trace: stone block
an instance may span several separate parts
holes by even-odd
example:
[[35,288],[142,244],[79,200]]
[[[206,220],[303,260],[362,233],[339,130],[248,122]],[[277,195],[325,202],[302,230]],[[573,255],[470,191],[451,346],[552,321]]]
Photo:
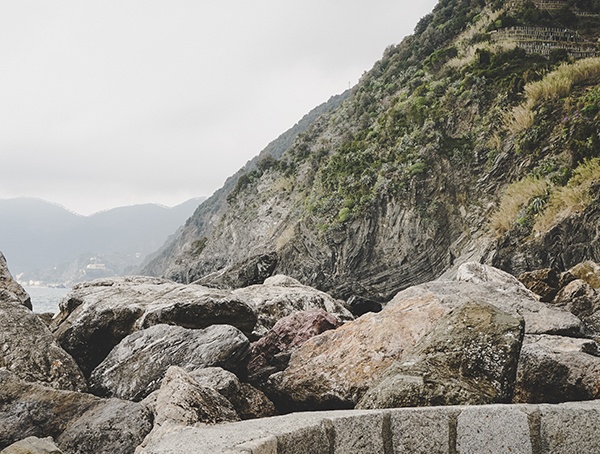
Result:
[[590,402],[579,402],[557,405],[539,405],[540,423],[541,452],[545,454],[555,453],[568,454],[594,453],[600,451],[600,406],[597,400]]
[[360,454],[382,453],[385,452],[383,435],[384,420],[386,415],[382,412],[375,413],[364,413],[351,416],[336,418],[332,418],[330,421],[333,431],[333,454],[343,454],[347,453]]
[[457,419],[456,451],[462,454],[496,454],[500,453],[523,454],[533,454],[528,416],[523,407],[495,405],[492,406],[464,408]]
[[328,437],[327,430],[323,425],[300,427],[291,432],[277,435],[277,454],[330,454],[330,442]]
[[391,412],[391,426],[394,454],[450,454],[450,429],[451,419],[456,418],[458,410],[444,407],[429,407],[427,408],[405,408]]

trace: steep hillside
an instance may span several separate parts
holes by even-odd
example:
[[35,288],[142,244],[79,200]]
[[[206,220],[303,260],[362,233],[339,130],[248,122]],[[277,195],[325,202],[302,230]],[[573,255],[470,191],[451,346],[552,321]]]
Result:
[[462,0],[443,0],[415,26],[415,34],[385,51],[384,56],[361,80],[346,101],[314,122],[278,160],[263,160],[257,168],[237,176],[237,183],[219,194],[228,201],[209,217],[198,210],[175,241],[146,269],[186,283],[257,254],[276,252],[278,260],[275,270],[345,298],[352,294],[385,300],[402,288],[435,278],[470,257],[516,272],[551,265],[561,269],[600,255],[599,183],[600,179],[600,92],[599,3],[565,1],[547,8],[547,2]]
[[69,283],[104,274],[112,275],[124,273],[128,268],[139,264],[144,256],[160,247],[171,233],[181,226],[203,199],[192,199],[172,208],[151,204],[122,207],[100,212],[87,217],[74,214],[62,207],[39,199],[18,198],[0,201],[0,248],[10,260],[15,274],[26,280],[43,281],[47,283]]

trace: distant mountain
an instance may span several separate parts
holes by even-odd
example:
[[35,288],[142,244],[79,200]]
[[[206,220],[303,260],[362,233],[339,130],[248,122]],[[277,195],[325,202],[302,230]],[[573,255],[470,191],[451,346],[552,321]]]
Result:
[[204,199],[194,198],[172,208],[154,204],[146,204],[115,208],[88,216],[77,215],[60,206],[40,199],[28,198],[0,199],[0,249],[11,263],[11,270],[22,281],[41,281],[54,284],[63,283],[69,285],[75,282],[105,275],[120,275],[138,266],[146,255],[160,247],[191,215]]

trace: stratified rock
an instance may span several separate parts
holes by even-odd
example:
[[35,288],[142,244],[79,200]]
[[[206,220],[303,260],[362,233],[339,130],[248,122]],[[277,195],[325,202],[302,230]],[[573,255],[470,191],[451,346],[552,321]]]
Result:
[[[24,382],[5,369],[0,369],[0,450],[29,436],[44,437],[53,437],[60,448],[67,453],[97,453],[130,454],[150,430],[152,416],[149,410],[141,404],[113,399],[105,400],[88,394],[58,390],[36,384]],[[73,445],[71,440],[78,440]]]
[[539,296],[541,302],[550,302],[556,295],[560,288],[560,277],[561,277],[557,271],[551,268],[540,269],[529,272],[522,273],[517,279],[526,286],[530,290]]
[[56,445],[52,437],[42,438],[42,439],[35,437],[27,437],[25,439],[15,443],[4,449],[1,454],[64,454]]
[[328,330],[337,328],[342,324],[336,317],[320,309],[316,309],[309,311],[298,312],[279,320],[267,334],[253,344],[248,365],[248,380],[260,387],[265,386],[269,376],[276,372],[284,370],[288,364],[291,352],[299,347],[309,339]]
[[41,321],[39,317],[24,306],[18,303],[3,301],[0,297],[0,367],[5,367],[25,381],[35,382],[59,389],[84,391],[88,388],[82,373],[72,357],[60,347],[45,324]]
[[204,329],[193,330],[171,325],[156,325],[144,330],[133,333],[121,341],[92,373],[89,380],[91,391],[100,396],[111,396],[133,400],[141,400],[159,387],[165,373],[170,366],[178,366],[189,371],[195,369],[212,366],[218,366],[239,373],[245,371],[250,345],[245,335],[236,328],[228,325],[214,325]]
[[153,325],[166,323],[191,328],[204,328],[216,324],[230,324],[249,334],[254,326],[256,316],[250,307],[230,292],[217,290],[195,285],[181,285],[162,279],[143,277],[127,277],[123,278],[105,279],[77,285],[61,303],[61,310],[53,322],[52,329],[63,348],[73,356],[86,376],[105,359],[109,352],[126,336],[136,331]]
[[223,289],[235,289],[263,283],[268,278],[272,275],[277,263],[277,254],[273,252],[271,253],[255,255],[219,271],[207,275],[194,282],[196,284]]
[[576,278],[583,280],[587,282],[591,286],[596,289],[600,288],[600,265],[590,260],[589,260],[576,265],[568,271]]
[[349,307],[352,314],[357,317],[369,312],[374,312],[376,313],[382,311],[382,305],[375,301],[362,297],[356,295],[352,295],[347,301]]
[[436,281],[415,286],[398,293],[379,314],[367,314],[334,330],[323,333],[309,340],[292,354],[288,368],[271,376],[268,395],[282,411],[309,409],[347,408],[354,406],[366,391],[377,381],[391,364],[399,360],[449,312],[470,302],[489,303],[516,318],[525,319],[525,333],[563,333],[580,335],[582,331],[582,321],[563,309],[550,307],[536,300],[535,295],[513,277],[499,270],[476,264],[477,266],[459,267],[459,275],[462,279],[467,278],[463,271],[476,269],[480,271],[467,277],[476,282],[454,281]]
[[595,341],[587,339],[577,339],[558,336],[536,335],[526,335],[524,341],[519,361],[515,391],[514,402],[544,403],[554,403],[596,399],[600,398],[600,359],[598,355],[598,345]]
[[357,408],[387,408],[421,406],[506,403],[512,399],[515,377],[524,329],[524,322],[486,303],[469,302],[451,312],[448,316],[441,320],[432,332],[420,340],[411,352],[406,354],[401,362],[390,367],[385,373],[382,380],[368,391],[358,404]]
[[32,305],[30,297],[20,284],[14,280],[10,272],[4,255],[0,251],[0,299],[7,301],[14,301],[19,303],[31,310],[32,309]]
[[315,309],[321,309],[336,316],[341,321],[353,320],[353,316],[345,307],[342,302],[319,290],[289,280],[280,276],[276,276],[266,280],[263,285],[255,285],[233,291],[233,294],[252,306],[257,314],[258,320],[253,334],[258,337],[265,335],[275,324],[280,319],[293,313]]
[[274,405],[266,396],[263,392],[246,383],[242,383],[235,374],[218,367],[209,367],[211,368],[199,369],[190,372],[190,376],[199,384],[215,390],[229,401],[241,419],[253,419],[274,416],[276,412]]
[[593,288],[586,282],[580,279],[576,279],[570,283],[559,292],[553,302],[556,305],[564,308],[580,318],[584,318],[590,316],[600,309],[600,293]]

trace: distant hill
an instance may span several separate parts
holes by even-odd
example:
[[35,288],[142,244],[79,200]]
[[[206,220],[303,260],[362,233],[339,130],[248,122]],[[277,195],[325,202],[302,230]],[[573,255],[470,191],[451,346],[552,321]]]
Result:
[[42,281],[46,283],[70,285],[75,282],[105,275],[120,275],[140,264],[145,256],[160,247],[192,214],[204,199],[194,198],[172,208],[154,204],[146,204],[115,208],[88,216],[77,215],[60,206],[40,199],[28,198],[0,199],[0,249],[6,256],[12,271],[22,281]]

